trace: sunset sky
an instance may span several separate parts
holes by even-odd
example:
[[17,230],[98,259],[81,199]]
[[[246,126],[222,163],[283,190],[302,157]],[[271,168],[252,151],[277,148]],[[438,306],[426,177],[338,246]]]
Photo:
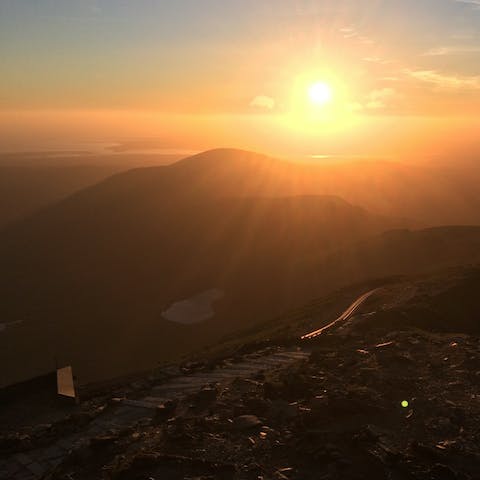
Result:
[[[261,0],[36,0],[0,0],[0,150],[40,149],[57,143],[120,141],[138,139],[154,140],[169,148],[200,150],[220,146],[249,148],[275,154],[306,156],[323,154],[389,156],[406,154],[433,155],[462,148],[479,148],[480,126],[480,0]],[[326,104],[316,105],[308,96],[309,87],[319,82],[330,87],[333,96]]]

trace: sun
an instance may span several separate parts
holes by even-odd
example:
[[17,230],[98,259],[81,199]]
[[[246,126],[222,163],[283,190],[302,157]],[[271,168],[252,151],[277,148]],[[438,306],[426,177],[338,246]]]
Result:
[[303,135],[307,138],[315,139],[322,135],[328,136],[357,126],[360,120],[352,108],[355,98],[351,96],[343,75],[326,68],[325,69],[312,71],[307,69],[296,74],[291,80],[291,94],[285,100],[283,113],[278,120],[297,135]]
[[333,98],[333,93],[331,87],[327,84],[323,82],[318,82],[311,85],[308,89],[308,96],[311,103],[318,106],[323,106],[331,102]]

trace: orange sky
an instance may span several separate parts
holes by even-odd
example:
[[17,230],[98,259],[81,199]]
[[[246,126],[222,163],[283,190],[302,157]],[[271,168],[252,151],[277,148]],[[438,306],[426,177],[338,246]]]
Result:
[[[169,148],[201,149],[228,146],[253,149],[284,156],[303,156],[324,154],[381,156],[432,155],[476,144],[480,123],[480,10],[477,0],[395,0],[286,1],[242,2],[212,0],[167,2],[140,0],[134,4],[110,0],[77,2],[70,0],[59,2],[43,1],[7,2],[0,4],[0,54],[4,66],[0,80],[0,147],[2,151],[39,149],[84,142],[117,142],[134,139],[155,139]],[[329,84],[334,95],[329,105],[315,106],[308,101],[308,87],[317,81]]]

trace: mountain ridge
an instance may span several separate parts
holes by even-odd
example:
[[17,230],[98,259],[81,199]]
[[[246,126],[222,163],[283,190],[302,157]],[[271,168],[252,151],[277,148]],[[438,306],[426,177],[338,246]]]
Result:
[[[3,373],[3,384],[31,376],[50,367],[55,356],[63,363],[75,364],[82,382],[117,375],[132,366],[128,358],[134,354],[138,369],[187,353],[241,327],[247,327],[331,290],[353,282],[396,273],[413,273],[434,268],[438,265],[453,265],[474,260],[480,251],[480,228],[445,228],[442,235],[438,230],[382,234],[386,230],[409,227],[408,221],[379,216],[336,196],[310,194],[284,196],[283,185],[293,186],[292,178],[282,174],[279,181],[263,175],[275,161],[247,152],[235,156],[242,166],[244,154],[250,159],[240,172],[227,161],[222,172],[202,167],[199,157],[216,166],[226,151],[216,149],[212,160],[208,153],[166,167],[135,170],[118,175],[86,189],[18,223],[0,236],[0,262],[4,271],[0,283],[0,316],[6,322],[22,322],[0,334],[0,361],[15,367]],[[173,304],[212,289],[222,290],[223,297],[215,303],[214,317],[199,325],[186,328],[162,319],[161,314]],[[255,176],[249,162],[260,162],[261,167]]]

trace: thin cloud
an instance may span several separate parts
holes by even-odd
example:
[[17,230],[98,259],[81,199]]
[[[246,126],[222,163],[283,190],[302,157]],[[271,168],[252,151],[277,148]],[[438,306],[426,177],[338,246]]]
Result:
[[445,75],[432,70],[410,70],[406,69],[404,73],[414,79],[437,86],[439,88],[452,90],[461,89],[480,89],[480,76],[463,76]]
[[383,58],[376,56],[365,56],[367,57],[363,57],[362,60],[368,63],[372,63],[380,65],[387,65],[392,63],[392,62]]
[[458,3],[460,3],[470,5],[474,8],[476,9],[480,9],[480,0],[454,0]]
[[368,95],[367,102],[365,105],[366,108],[372,110],[384,109],[387,108],[389,101],[396,95],[396,91],[391,88],[384,88],[382,89],[374,90]]
[[440,56],[460,54],[476,53],[480,53],[480,46],[445,46],[433,48],[429,50],[422,54],[422,56]]
[[356,102],[349,105],[350,110],[355,111],[359,111],[375,113],[377,112],[384,111],[391,108],[394,101],[399,95],[395,89],[386,87],[386,88],[377,89],[372,91],[365,96],[362,102]]
[[268,110],[273,110],[275,106],[275,100],[272,98],[268,96],[264,95],[259,95],[252,99],[253,100],[249,103],[250,107]]
[[339,27],[338,31],[344,39],[355,39],[358,43],[366,45],[374,45],[375,41],[369,37],[365,35],[361,35],[359,31],[353,26],[346,27],[340,28]]

